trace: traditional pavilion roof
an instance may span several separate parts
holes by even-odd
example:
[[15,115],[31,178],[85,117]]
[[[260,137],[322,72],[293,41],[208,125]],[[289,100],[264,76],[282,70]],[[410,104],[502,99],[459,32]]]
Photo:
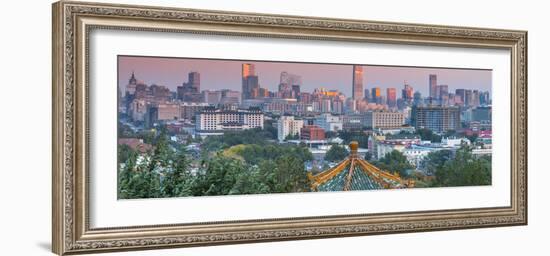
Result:
[[367,161],[358,156],[357,152],[358,148],[358,143],[354,141],[350,145],[350,155],[335,166],[314,176],[310,174],[308,175],[311,182],[311,188],[315,191],[337,191],[360,190],[368,190],[390,188],[400,188],[413,187],[414,183],[410,181],[405,181],[400,178],[398,174],[393,174],[389,172],[381,170]]

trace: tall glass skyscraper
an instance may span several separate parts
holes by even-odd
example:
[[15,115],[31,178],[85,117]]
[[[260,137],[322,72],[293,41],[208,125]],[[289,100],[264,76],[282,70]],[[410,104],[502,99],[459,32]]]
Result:
[[352,92],[352,96],[353,100],[363,100],[364,97],[363,92],[363,67],[361,66],[354,65],[353,68],[353,79]]

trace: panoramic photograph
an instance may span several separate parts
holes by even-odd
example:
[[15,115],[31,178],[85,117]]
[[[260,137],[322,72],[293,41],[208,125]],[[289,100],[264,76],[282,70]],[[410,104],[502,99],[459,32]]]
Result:
[[381,66],[377,65],[210,59],[119,55],[118,60],[118,134],[117,143],[118,199],[132,199],[284,193],[322,192],[391,189],[433,188],[492,185],[492,71],[485,69],[466,69],[426,67]]

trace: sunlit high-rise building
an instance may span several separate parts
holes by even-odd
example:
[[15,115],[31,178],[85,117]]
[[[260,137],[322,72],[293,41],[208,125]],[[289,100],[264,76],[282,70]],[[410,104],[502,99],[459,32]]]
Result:
[[353,68],[353,77],[352,94],[352,98],[355,100],[363,100],[363,67],[361,66],[354,65]]
[[375,87],[371,89],[372,94],[371,92],[372,102],[374,103],[381,104],[381,91],[380,87]]
[[252,99],[259,96],[259,88],[258,77],[256,76],[254,64],[246,63],[242,65],[242,99]]

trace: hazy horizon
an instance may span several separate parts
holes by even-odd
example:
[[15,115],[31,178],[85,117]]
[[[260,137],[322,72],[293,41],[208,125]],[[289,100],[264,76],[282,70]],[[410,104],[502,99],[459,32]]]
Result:
[[[330,64],[235,60],[179,58],[132,56],[118,56],[118,84],[123,92],[133,71],[137,79],[148,85],[154,84],[163,85],[175,91],[176,87],[187,81],[188,73],[194,71],[199,72],[201,76],[201,90],[209,90],[229,89],[241,91],[242,81],[242,63],[249,63],[254,64],[261,88],[267,88],[271,91],[278,91],[280,73],[284,71],[301,76],[302,80],[301,91],[311,92],[313,89],[322,87],[331,90],[338,90],[351,98],[352,82],[352,64]],[[385,95],[386,88],[402,89],[405,81],[425,97],[428,93],[428,74],[436,74],[438,85],[444,84],[449,86],[449,92],[453,92],[459,88],[489,91],[492,96],[492,70],[487,70],[411,67],[363,65],[363,89],[370,89],[374,87],[382,87],[382,95]]]

